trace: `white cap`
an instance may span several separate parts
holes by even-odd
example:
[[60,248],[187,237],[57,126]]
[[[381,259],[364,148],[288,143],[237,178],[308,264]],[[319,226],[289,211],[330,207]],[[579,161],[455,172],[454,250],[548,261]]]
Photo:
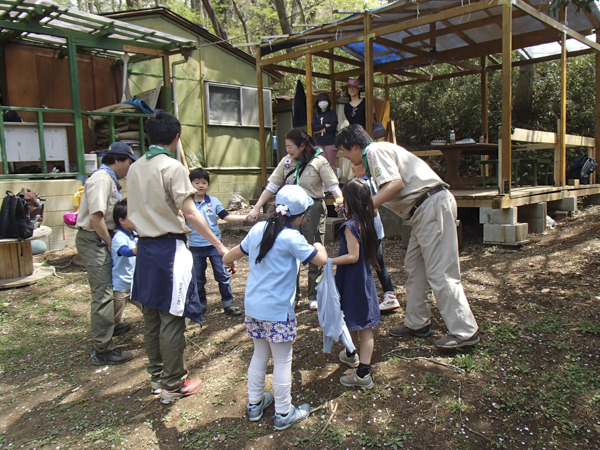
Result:
[[289,212],[289,215],[294,216],[304,213],[308,208],[314,204],[312,198],[307,195],[303,188],[297,185],[284,185],[279,191],[276,196],[276,208],[277,212],[283,212],[281,211]]

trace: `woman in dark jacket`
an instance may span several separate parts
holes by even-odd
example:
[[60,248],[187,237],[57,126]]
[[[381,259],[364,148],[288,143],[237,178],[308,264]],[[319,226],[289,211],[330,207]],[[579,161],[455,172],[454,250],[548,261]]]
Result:
[[317,109],[313,116],[311,125],[317,147],[320,147],[323,151],[323,156],[326,158],[334,172],[337,176],[337,148],[335,145],[335,139],[338,121],[335,111],[331,110],[331,102],[327,93],[320,93],[317,98]]

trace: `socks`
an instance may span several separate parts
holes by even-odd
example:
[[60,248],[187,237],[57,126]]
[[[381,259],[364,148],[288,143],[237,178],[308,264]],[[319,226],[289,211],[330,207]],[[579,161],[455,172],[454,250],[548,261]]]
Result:
[[357,354],[356,348],[353,352],[350,353],[346,348],[346,356],[350,358],[351,357]]
[[360,363],[356,371],[357,376],[362,379],[364,379],[370,372],[371,365],[368,365]]

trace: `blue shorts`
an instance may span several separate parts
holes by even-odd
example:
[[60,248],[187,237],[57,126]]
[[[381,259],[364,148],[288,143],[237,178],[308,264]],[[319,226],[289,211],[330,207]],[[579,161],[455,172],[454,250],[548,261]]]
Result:
[[296,318],[285,321],[272,321],[258,320],[246,315],[245,322],[249,337],[253,339],[265,339],[270,343],[280,343],[292,341],[296,340],[296,327],[297,323]]

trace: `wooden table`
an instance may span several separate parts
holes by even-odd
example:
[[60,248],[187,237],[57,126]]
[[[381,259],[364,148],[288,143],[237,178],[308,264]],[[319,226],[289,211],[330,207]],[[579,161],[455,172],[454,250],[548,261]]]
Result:
[[[459,174],[458,167],[458,160],[461,155],[485,155],[497,158],[498,154],[498,144],[474,143],[466,144],[438,145],[432,145],[422,148],[426,151],[431,150],[436,150],[441,152],[445,158],[447,170],[444,181],[449,184],[452,189],[470,189],[462,180]],[[414,152],[418,155],[420,152]]]
[[33,237],[25,240],[11,239],[0,239],[0,279],[9,279],[27,277],[33,273],[33,262],[31,246],[31,240],[38,239],[52,234],[52,228],[42,225],[34,231]]

